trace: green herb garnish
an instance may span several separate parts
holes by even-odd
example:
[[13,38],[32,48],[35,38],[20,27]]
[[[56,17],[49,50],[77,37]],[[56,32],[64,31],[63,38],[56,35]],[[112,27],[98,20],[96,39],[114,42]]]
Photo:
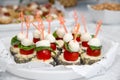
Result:
[[56,31],[53,33],[53,35],[56,39],[58,37]]
[[19,48],[25,50],[30,50],[35,48],[35,45],[26,46],[22,45],[19,45]]
[[69,44],[65,42],[64,46],[65,44],[65,49],[70,52],[72,52],[72,49],[71,51],[68,45]]
[[94,38],[94,35],[91,35],[92,38]]
[[16,45],[20,45],[21,43],[17,38],[17,36],[16,36],[12,38],[11,41],[11,45],[14,45],[12,46]]
[[36,47],[35,50],[38,51],[45,50],[45,49],[49,50],[55,54],[56,54],[54,50],[50,47],[49,47],[39,46],[41,47]]
[[80,37],[82,35],[78,34],[77,33],[77,37]]
[[98,50],[102,48],[102,46],[97,46],[99,47],[95,46],[91,46],[89,47],[93,50]]

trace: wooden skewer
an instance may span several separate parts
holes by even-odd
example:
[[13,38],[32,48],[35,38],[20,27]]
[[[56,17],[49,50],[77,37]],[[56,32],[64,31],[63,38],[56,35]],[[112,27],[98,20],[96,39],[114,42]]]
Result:
[[101,24],[102,26],[102,21],[101,20],[97,23],[97,27],[96,32],[94,37],[96,38],[100,30]]
[[24,17],[23,12],[20,12],[20,16],[21,24],[21,33],[23,33],[23,27]]
[[28,36],[30,25],[29,17],[27,15],[26,19],[26,23],[27,31],[26,38],[28,38]]
[[85,17],[82,15],[81,14],[82,18],[82,21],[85,33],[86,31],[87,33],[86,22]]
[[68,33],[66,25],[64,23],[65,21],[62,16],[59,16],[59,20],[61,25],[63,26],[66,33]]
[[51,25],[52,17],[49,15],[47,19],[48,23],[48,32],[50,35],[51,29]]
[[36,26],[38,25],[35,25],[33,22],[32,25],[38,30],[40,29]]
[[74,38],[74,40],[75,42],[79,31],[80,25],[81,24],[77,24],[76,27],[77,27],[76,32]]

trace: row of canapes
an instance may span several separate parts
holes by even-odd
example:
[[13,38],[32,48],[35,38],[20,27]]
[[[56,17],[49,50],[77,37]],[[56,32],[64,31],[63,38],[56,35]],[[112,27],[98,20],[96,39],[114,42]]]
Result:
[[[78,23],[75,24],[75,26],[72,31],[68,31],[66,26],[65,26],[63,17],[60,16],[59,19],[61,26],[56,30],[52,33],[51,33],[50,29],[51,25],[48,26],[48,32],[45,31],[42,21],[38,20],[38,25],[36,25],[33,23],[31,23],[35,26],[36,30],[33,33],[33,40],[30,40],[28,37],[28,32],[30,25],[28,18],[26,22],[27,30],[26,36],[22,30],[19,34],[12,38],[11,42],[11,46],[10,50],[12,54],[14,57],[15,62],[20,63],[24,63],[32,61],[38,61],[48,63],[55,65],[61,64],[66,65],[73,65],[88,64],[92,64],[100,60],[101,56],[101,46],[102,46],[100,41],[97,37],[99,30],[99,29],[101,25],[101,20],[98,25],[96,33],[93,37],[89,32],[85,31],[82,35],[79,31],[80,31],[80,24]],[[49,18],[48,22],[50,25],[51,21],[50,18]],[[84,27],[85,29],[85,26]]]
[[23,11],[23,13],[25,17],[28,16],[30,17],[30,21],[33,22],[37,20],[35,18],[36,14],[36,10],[38,13],[37,14],[41,16],[45,21],[47,17],[49,14],[51,15],[53,19],[57,19],[58,17],[58,15],[64,15],[62,11],[56,8],[51,4],[49,3],[42,5],[39,4],[35,2],[32,2],[27,5],[12,5],[0,6],[0,24],[5,24],[16,23],[20,23],[21,21],[19,17],[19,12]]

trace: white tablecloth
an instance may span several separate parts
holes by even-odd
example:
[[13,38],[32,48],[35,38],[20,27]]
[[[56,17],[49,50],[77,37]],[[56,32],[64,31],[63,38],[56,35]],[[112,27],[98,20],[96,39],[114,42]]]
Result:
[[[117,57],[115,62],[113,66],[103,75],[92,78],[88,79],[89,80],[119,80],[120,78],[120,57],[119,59],[120,55],[118,56]],[[24,79],[13,75],[7,72],[5,73],[0,73],[0,80],[26,80],[28,79]],[[85,80],[83,79],[75,79],[78,80]]]
[[[116,80],[120,79],[120,57],[119,59],[120,55],[120,48],[119,46],[118,53],[118,57],[117,55],[116,60],[112,67],[109,69],[108,70],[104,75],[98,76],[88,79],[89,80]],[[111,39],[120,43],[120,36],[119,38],[120,34],[120,24],[116,25],[103,25],[101,32],[101,34],[109,38],[110,39]],[[11,74],[7,72],[3,73],[0,73],[0,80],[26,80],[28,79],[24,79],[17,76]],[[80,3],[77,7],[75,7],[80,13],[81,11],[85,12],[85,15],[88,19],[88,21],[90,20],[90,17],[88,13],[87,12],[87,8],[85,7],[86,6]],[[9,36],[14,34],[18,32],[19,31],[12,31],[10,32],[0,32],[0,37]],[[91,24],[87,25],[90,29],[91,31],[95,30],[95,24]],[[75,8],[68,8],[70,9],[66,9],[69,11]],[[77,79],[75,80],[79,80],[81,79]],[[91,22],[89,22],[87,22],[89,23]],[[83,78],[82,80],[84,80]]]

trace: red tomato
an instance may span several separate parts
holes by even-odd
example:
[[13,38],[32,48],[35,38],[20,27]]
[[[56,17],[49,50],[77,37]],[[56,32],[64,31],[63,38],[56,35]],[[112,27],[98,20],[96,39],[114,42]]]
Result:
[[79,53],[77,52],[70,52],[66,50],[64,52],[64,59],[68,61],[76,61],[78,59],[79,55]]
[[18,48],[18,45],[14,45],[15,48]]
[[79,36],[76,38],[77,42],[80,42],[80,37]]
[[94,50],[92,50],[89,46],[87,49],[87,54],[90,56],[95,56],[95,57],[100,55],[101,54],[101,50],[100,49]]
[[[80,36],[76,36],[78,37],[76,38],[77,42],[80,42]],[[74,38],[74,36],[76,34],[72,34]]]
[[33,38],[33,42],[35,43],[41,40],[39,39],[41,38]]
[[63,38],[61,38],[57,37],[56,40],[63,40]]
[[88,41],[83,41],[82,44],[83,47],[88,47]]
[[33,53],[34,51],[34,49],[28,50],[26,50],[20,49],[20,53],[24,55],[28,55]]
[[44,50],[38,51],[37,54],[37,58],[43,60],[47,60],[51,58],[51,51],[46,49]]
[[51,43],[50,46],[53,50],[56,50],[56,44],[55,43]]

